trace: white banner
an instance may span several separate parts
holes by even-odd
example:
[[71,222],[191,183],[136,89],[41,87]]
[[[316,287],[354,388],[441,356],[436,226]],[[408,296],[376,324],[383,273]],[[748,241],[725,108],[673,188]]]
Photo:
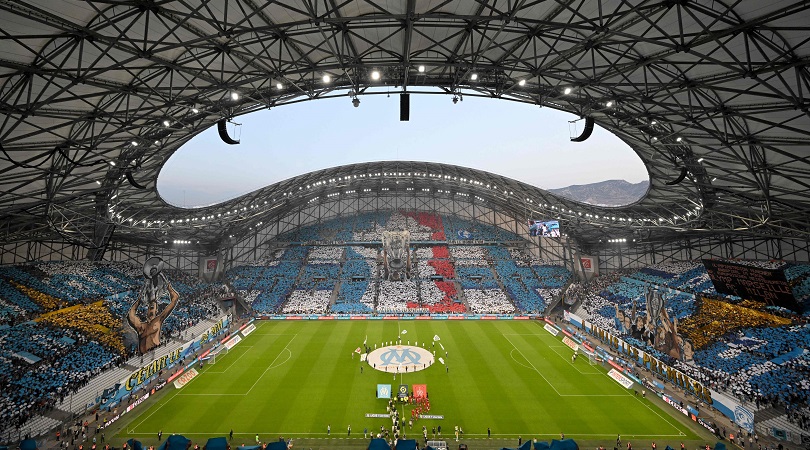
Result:
[[237,335],[235,335],[228,341],[224,344],[225,347],[230,350],[231,349],[242,340],[241,336]]
[[183,387],[195,377],[200,374],[194,368],[190,368],[178,377],[174,382],[175,388],[179,389]]
[[713,402],[712,406],[725,415],[730,418],[742,428],[750,432],[754,432],[754,414],[744,406],[736,399],[725,394],[712,390],[711,391]]
[[615,369],[611,369],[608,373],[609,376],[621,385],[627,389],[630,389],[633,385],[633,381],[626,377]]
[[559,330],[547,323],[545,324],[544,325],[544,329],[553,335],[556,336],[559,334]]
[[241,334],[245,337],[246,337],[256,329],[256,326],[252,323],[251,323],[245,327],[241,332]]
[[579,347],[577,343],[567,336],[566,335],[563,339],[563,343],[565,344],[573,350],[578,352],[579,348]]

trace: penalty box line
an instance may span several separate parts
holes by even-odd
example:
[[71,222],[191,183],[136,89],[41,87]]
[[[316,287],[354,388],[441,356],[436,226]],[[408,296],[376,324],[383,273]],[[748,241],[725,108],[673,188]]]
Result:
[[[290,344],[297,336],[295,333],[290,340],[274,359],[267,367],[257,379],[248,391],[244,393],[177,393],[176,396],[191,396],[189,397],[198,396],[247,396],[260,380],[270,369],[275,368],[275,364],[281,355],[286,353],[291,356],[291,352],[288,348]],[[211,372],[216,374],[220,374],[225,372]],[[239,356],[242,357],[246,352]],[[196,379],[196,376],[192,381]]]
[[563,396],[556,388],[534,365],[522,352],[505,334],[504,337],[523,358],[523,359],[527,361],[534,371],[542,377],[550,387],[554,390],[557,395],[561,397]]
[[289,346],[298,335],[297,333],[296,333],[274,359],[267,367],[257,379],[248,391],[243,395],[248,395],[255,387],[258,383],[269,370],[274,367],[275,363],[281,356],[285,351],[289,352]]
[[521,356],[530,365],[532,370],[539,374],[546,382],[555,392],[558,396],[563,397],[620,397],[631,396],[628,394],[565,394],[560,393],[557,389],[534,365],[522,352],[515,344],[504,335],[506,339]]

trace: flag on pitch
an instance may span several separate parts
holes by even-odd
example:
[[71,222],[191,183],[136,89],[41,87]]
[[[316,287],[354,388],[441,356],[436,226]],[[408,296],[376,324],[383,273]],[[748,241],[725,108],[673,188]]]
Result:
[[408,397],[408,386],[409,385],[405,384],[403,385],[399,385],[397,396],[399,398],[403,398]]
[[434,335],[433,339],[434,343],[436,341],[440,341],[440,337],[438,335]]
[[414,384],[413,386],[412,384],[413,390],[413,394],[414,398],[424,398],[428,395],[427,394],[426,384]]
[[355,351],[355,353],[359,353],[358,354],[362,353],[361,348],[359,347],[357,347]]
[[389,384],[378,384],[377,387],[377,398],[380,399],[390,399],[391,397],[391,385]]

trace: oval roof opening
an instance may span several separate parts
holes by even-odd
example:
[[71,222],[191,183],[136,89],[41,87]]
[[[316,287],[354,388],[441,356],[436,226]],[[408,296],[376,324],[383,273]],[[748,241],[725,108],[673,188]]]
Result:
[[[646,193],[649,177],[643,162],[629,146],[615,135],[597,125],[589,139],[583,142],[571,142],[570,138],[582,132],[584,121],[571,114],[538,106],[501,100],[466,97],[456,103],[447,95],[410,95],[410,122],[399,122],[399,93],[391,93],[390,97],[385,95],[359,96],[360,104],[354,108],[350,97],[298,103],[237,117],[234,121],[240,123],[240,145],[228,145],[221,141],[215,126],[199,134],[183,146],[167,161],[158,178],[158,192],[169,204],[189,208],[219,203],[289,178],[316,170],[353,163],[389,160],[438,162],[479,169],[515,179],[575,200],[593,204],[618,206],[635,202]],[[601,186],[577,186],[603,182]]]

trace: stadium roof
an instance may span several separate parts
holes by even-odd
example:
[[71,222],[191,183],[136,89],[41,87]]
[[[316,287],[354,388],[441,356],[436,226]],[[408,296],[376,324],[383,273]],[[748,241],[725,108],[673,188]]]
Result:
[[[425,177],[410,176],[419,189],[442,186],[495,202],[492,185],[510,185],[510,192],[494,204],[525,214],[560,215],[583,240],[595,238],[604,227],[652,230],[653,234],[689,231],[807,237],[810,220],[810,121],[808,117],[810,4],[803,1],[526,1],[354,0],[325,2],[234,0],[195,2],[139,0],[117,2],[36,0],[23,2],[0,1],[0,110],[0,190],[1,242],[58,238],[88,245],[117,226],[116,237],[152,243],[180,217],[217,217],[218,237],[246,222],[221,215],[289,191],[325,177],[349,182],[362,173],[424,173]],[[404,162],[356,164],[303,175],[228,202],[190,212],[166,204],[156,192],[157,173],[172,153],[190,138],[219,121],[266,108],[332,96],[372,94],[379,85],[413,93],[486,96],[541,105],[589,117],[627,142],[645,163],[651,175],[651,190],[642,201],[624,208],[608,209],[577,204],[502,177],[454,166]],[[484,183],[457,182],[458,177]]]

